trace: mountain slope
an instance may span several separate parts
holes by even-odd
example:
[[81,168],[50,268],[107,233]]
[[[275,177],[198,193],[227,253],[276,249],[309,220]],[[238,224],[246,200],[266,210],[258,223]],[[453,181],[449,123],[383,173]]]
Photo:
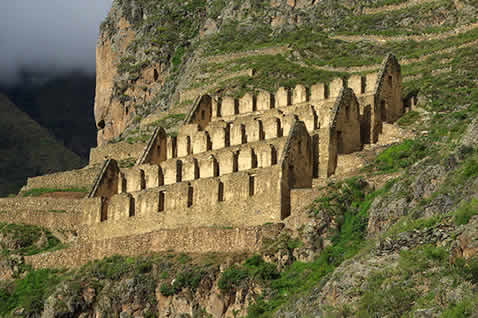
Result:
[[18,83],[10,87],[0,88],[18,107],[43,127],[47,128],[52,134],[68,148],[86,160],[89,156],[89,149],[96,146],[96,133],[93,112],[95,81],[94,75],[86,74],[80,71],[74,71],[58,75],[24,70]]
[[17,192],[26,182],[26,178],[55,172],[79,168],[86,163],[79,156],[67,149],[54,138],[49,132],[34,121],[26,114],[18,109],[5,95],[0,93],[0,195],[4,195]]
[[[375,71],[386,52],[394,52],[402,63],[403,97],[407,102],[417,99],[417,107],[394,124],[413,132],[416,137],[390,146],[371,161],[370,165],[353,178],[345,180],[331,179],[311,206],[286,222],[287,228],[257,256],[228,257],[221,255],[201,255],[199,259],[182,254],[151,255],[144,258],[114,257],[64,272],[51,270],[33,271],[0,287],[0,297],[8,306],[0,309],[5,314],[15,311],[46,316],[76,316],[95,317],[110,314],[123,317],[413,317],[478,317],[478,61],[477,2],[472,0],[285,1],[236,0],[182,1],[115,0],[109,16],[102,27],[98,50],[100,67],[95,114],[103,142],[150,133],[145,124],[149,117],[163,117],[168,109],[182,113],[195,93],[208,91],[239,96],[245,91],[259,88],[273,91],[279,85],[291,86],[326,81],[335,74],[345,77]],[[38,282],[44,282],[45,288],[38,288]]]

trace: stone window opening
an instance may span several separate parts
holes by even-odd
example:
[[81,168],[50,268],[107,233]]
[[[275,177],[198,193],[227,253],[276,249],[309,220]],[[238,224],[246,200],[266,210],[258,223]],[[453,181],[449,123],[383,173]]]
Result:
[[158,176],[158,185],[160,186],[164,185],[164,175],[161,167],[159,167]]
[[277,163],[277,151],[274,146],[271,145],[271,165],[276,165]]
[[193,203],[194,190],[190,183],[189,185],[188,183],[187,203],[187,207],[189,208],[192,207]]
[[242,125],[240,126],[241,134],[241,144],[247,144],[247,136],[246,129],[245,125],[240,124]]
[[218,186],[218,202],[223,202],[224,200],[224,183],[221,181],[219,181]]
[[258,122],[259,130],[259,140],[264,140],[265,138],[265,134],[263,124],[263,122],[259,120]]
[[125,114],[128,115],[129,115],[129,107],[126,107],[125,110]]
[[194,177],[195,181],[196,179],[200,179],[200,169],[198,164],[197,159],[194,158],[193,160],[194,162]]
[[136,214],[135,207],[136,201],[134,197],[131,197],[130,200],[129,217],[134,217]]
[[257,96],[253,95],[252,107],[252,111],[255,112],[257,111]]
[[222,100],[220,97],[217,102],[216,116],[218,117],[222,117]]
[[345,117],[346,121],[349,121],[350,119],[350,107],[348,104],[345,108]]
[[104,222],[108,220],[108,199],[104,197],[101,197],[101,207],[100,218],[100,222]]
[[165,195],[163,191],[162,191],[160,192],[159,193],[159,199],[158,208],[158,212],[163,212],[165,208]]
[[220,174],[220,168],[219,164],[216,159],[213,158],[213,175],[214,177],[218,177]]
[[392,75],[389,75],[388,78],[388,82],[390,86],[393,86],[393,79]]
[[176,163],[176,182],[182,182],[182,161],[178,160]]
[[192,151],[191,138],[192,137],[188,136],[187,135],[186,140],[187,154],[190,155],[192,154]]
[[302,154],[302,142],[300,139],[298,142],[298,154]]
[[361,94],[364,94],[366,91],[366,78],[365,76],[361,76]]
[[271,109],[275,108],[275,97],[272,93],[270,96],[270,107]]
[[253,169],[258,167],[258,164],[257,155],[253,149],[251,152],[251,160],[252,158],[251,168],[253,168]]
[[234,99],[234,114],[237,115],[239,114],[239,101],[238,99]]
[[249,175],[249,196],[254,196],[255,192],[255,176],[253,175]]
[[238,159],[239,153],[237,152],[235,153],[233,153],[233,172],[238,172]]
[[146,188],[146,181],[145,174],[144,170],[140,170],[140,186],[141,190],[147,189]]
[[225,147],[230,147],[230,126],[228,123],[225,130]]
[[153,77],[155,82],[157,82],[159,78],[159,74],[157,70],[155,68],[154,71]]
[[177,158],[177,139],[174,135],[173,137],[171,137],[172,154],[172,158]]
[[202,110],[201,113],[201,120],[205,120],[205,110]]

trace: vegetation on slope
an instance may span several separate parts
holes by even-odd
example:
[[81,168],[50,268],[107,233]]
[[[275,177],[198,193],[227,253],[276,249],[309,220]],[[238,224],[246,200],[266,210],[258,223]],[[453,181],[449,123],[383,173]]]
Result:
[[59,143],[47,130],[43,128],[9,101],[5,96],[0,94],[0,143],[0,154],[2,159],[0,162],[0,196],[15,193],[25,184],[27,177],[42,175],[55,172],[79,168],[85,163],[82,159]]

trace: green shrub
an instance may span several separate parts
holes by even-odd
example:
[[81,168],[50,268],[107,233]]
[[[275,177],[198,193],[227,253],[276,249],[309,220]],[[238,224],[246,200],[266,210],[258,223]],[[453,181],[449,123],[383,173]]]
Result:
[[478,202],[477,198],[472,200],[463,204],[456,210],[455,215],[455,224],[458,225],[463,225],[468,223],[472,216],[478,215]]
[[164,283],[160,286],[160,292],[165,296],[169,296],[174,295],[180,292],[183,288],[188,288],[194,292],[198,287],[204,274],[204,272],[197,268],[189,268],[191,269],[186,269],[177,274],[172,284]]
[[454,303],[449,305],[447,309],[442,313],[441,318],[461,318],[470,317],[475,311],[478,305],[478,301],[473,301],[469,299],[456,303]]
[[14,284],[9,287],[0,289],[0,315],[5,316],[16,308],[25,308],[24,316],[29,317],[38,316],[43,309],[44,302],[51,293],[56,285],[62,280],[58,272],[52,270],[44,269],[30,272],[22,279],[16,280]]
[[166,283],[162,283],[160,286],[160,292],[163,296],[167,297],[172,296],[176,294],[176,289],[170,284]]
[[119,280],[124,275],[132,270],[132,266],[125,257],[119,255],[115,255],[101,260],[97,260],[90,262],[80,270],[87,275],[92,276],[98,279],[102,279]]
[[218,286],[220,290],[224,292],[228,292],[234,289],[239,287],[242,282],[249,276],[247,270],[239,266],[235,266],[235,265],[225,270],[218,281]]
[[454,267],[455,269],[461,276],[475,284],[478,284],[478,257],[477,257],[467,260],[466,260],[462,258],[458,258],[455,260]]
[[397,122],[400,126],[405,127],[409,126],[416,122],[420,117],[420,115],[418,112],[414,111],[410,111],[401,117]]

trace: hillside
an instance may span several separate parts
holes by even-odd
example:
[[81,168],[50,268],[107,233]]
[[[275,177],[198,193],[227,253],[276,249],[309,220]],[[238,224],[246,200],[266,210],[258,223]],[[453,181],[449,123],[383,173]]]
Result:
[[96,147],[96,140],[95,125],[93,115],[93,107],[95,84],[94,75],[86,74],[80,71],[75,71],[58,75],[24,70],[21,74],[20,81],[12,86],[0,88],[8,97],[15,104],[43,127],[47,129],[61,142],[69,149],[84,159],[88,159],[90,147]]
[[[273,92],[280,86],[293,87],[299,82],[306,85],[378,70],[383,56],[392,51],[401,62],[402,97],[406,103],[416,102],[416,107],[393,125],[407,131],[412,138],[390,144],[367,157],[369,163],[351,178],[332,177],[317,188],[319,195],[313,204],[285,220],[281,232],[265,244],[258,255],[159,253],[139,257],[115,256],[91,262],[78,268],[33,270],[24,264],[25,257],[64,247],[50,236],[55,236],[66,245],[75,237],[38,228],[2,228],[2,273],[6,279],[0,283],[0,315],[22,315],[32,317],[325,317],[478,317],[478,58],[478,2],[471,0],[387,0],[365,1],[246,0],[136,1],[115,0],[108,17],[102,25],[98,48],[95,113],[100,143],[145,141],[158,125],[166,127],[172,135],[197,94],[207,92],[238,97],[249,91],[265,90]],[[9,233],[16,232],[22,239],[14,240]]]
[[0,196],[15,193],[25,184],[27,177],[35,176],[60,171],[69,170],[82,167],[85,163],[80,157],[66,148],[55,139],[49,132],[34,121],[26,114],[18,109],[5,95],[0,94],[0,153],[1,157],[0,164]]

